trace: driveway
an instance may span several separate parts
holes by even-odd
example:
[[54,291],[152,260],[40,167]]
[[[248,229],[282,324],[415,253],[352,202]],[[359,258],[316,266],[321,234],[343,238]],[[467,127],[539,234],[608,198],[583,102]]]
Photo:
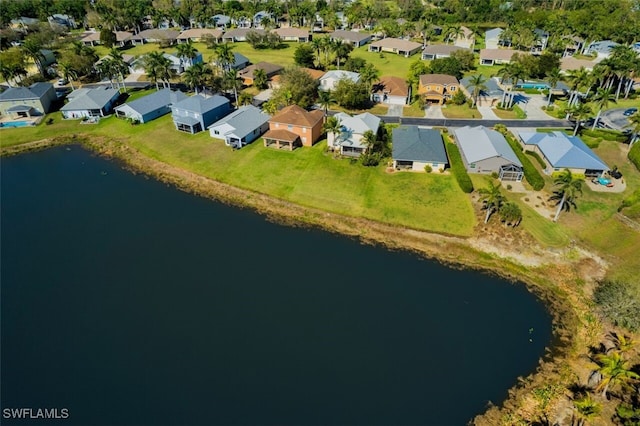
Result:
[[600,119],[606,126],[612,129],[617,130],[622,130],[630,126],[631,124],[629,117],[624,116],[623,113],[627,108],[615,108],[617,109],[612,109],[602,112]]
[[444,119],[445,117],[442,112],[442,105],[428,104],[425,108],[425,118],[440,119]]
[[386,116],[402,117],[404,105],[400,105],[390,104]]
[[498,120],[502,119],[495,114],[490,106],[478,106],[477,108],[481,115],[482,115],[482,119]]
[[547,105],[548,101],[547,97],[543,95],[535,95],[519,94],[516,96],[516,100],[521,108],[526,112],[528,119],[539,120],[551,119],[555,118],[548,115],[541,108]]

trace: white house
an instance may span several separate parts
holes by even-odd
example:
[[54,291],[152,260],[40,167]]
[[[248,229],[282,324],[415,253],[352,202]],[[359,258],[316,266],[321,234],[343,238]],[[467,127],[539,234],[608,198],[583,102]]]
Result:
[[65,119],[78,119],[88,117],[98,117],[108,115],[111,111],[120,94],[119,90],[105,87],[91,89],[85,88],[78,89],[68,95],[69,102],[60,109]]
[[367,112],[354,116],[349,115],[341,112],[334,116],[340,121],[341,129],[340,133],[335,135],[330,131],[327,136],[327,144],[330,149],[335,150],[340,150],[341,155],[356,157],[360,156],[367,148],[362,140],[365,132],[370,131],[377,135],[381,120],[378,117]]
[[358,82],[360,78],[360,74],[355,72],[348,71],[342,70],[332,70],[325,73],[320,79],[320,84],[319,89],[325,91],[334,90],[337,82],[343,79],[348,79],[354,82]]
[[269,122],[270,116],[253,105],[247,105],[241,107],[235,111],[214,123],[208,127],[211,137],[224,140],[226,145],[239,148],[252,142],[269,129]]

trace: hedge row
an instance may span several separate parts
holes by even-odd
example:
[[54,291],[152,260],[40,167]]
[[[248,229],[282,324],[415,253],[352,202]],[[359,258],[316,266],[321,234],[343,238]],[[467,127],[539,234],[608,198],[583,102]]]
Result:
[[628,158],[635,166],[640,172],[640,142],[636,142],[632,147],[628,154]]
[[528,155],[535,158],[540,166],[543,168],[547,167],[546,166],[546,164],[542,158],[536,152],[532,151],[525,150],[524,152]]
[[583,129],[580,135],[584,135],[597,138],[601,138],[606,140],[618,142],[626,142],[628,137],[620,132],[616,131],[601,129],[597,129],[593,130],[589,129]]
[[467,172],[458,148],[455,144],[448,142],[445,145],[451,166],[451,170],[463,192],[470,193],[474,190],[472,181]]
[[535,167],[524,153],[521,145],[517,141],[507,134],[505,138],[511,147],[522,164],[525,177],[527,181],[532,187],[534,190],[538,191],[544,188],[545,183],[543,178]]

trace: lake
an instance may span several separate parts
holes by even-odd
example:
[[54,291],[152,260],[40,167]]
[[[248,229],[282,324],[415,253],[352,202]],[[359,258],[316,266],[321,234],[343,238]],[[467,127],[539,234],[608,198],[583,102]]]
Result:
[[[518,377],[531,373],[551,340],[551,318],[542,303],[522,286],[476,271],[452,269],[407,252],[391,251],[314,229],[291,228],[272,223],[256,213],[191,195],[141,175],[136,175],[75,145],[1,159],[1,408],[67,409],[69,418],[46,423],[70,425],[276,425],[391,425],[461,425],[486,409],[488,402],[501,403]],[[3,424],[28,424],[23,420],[2,419]]]

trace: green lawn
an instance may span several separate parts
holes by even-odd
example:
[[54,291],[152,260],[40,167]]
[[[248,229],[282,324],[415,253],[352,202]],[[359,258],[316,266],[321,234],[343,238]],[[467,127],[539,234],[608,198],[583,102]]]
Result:
[[493,109],[494,113],[500,118],[509,120],[514,119],[525,119],[526,115],[522,109],[519,106],[515,105],[512,110],[504,110],[496,108]]
[[425,113],[424,108],[419,105],[419,102],[414,102],[408,106],[403,107],[403,116],[408,117],[424,117]]
[[449,103],[442,108],[442,112],[445,117],[454,119],[459,118],[459,119],[474,118],[482,118],[482,116],[477,109],[473,109],[469,107],[466,103],[462,105],[457,105]]

